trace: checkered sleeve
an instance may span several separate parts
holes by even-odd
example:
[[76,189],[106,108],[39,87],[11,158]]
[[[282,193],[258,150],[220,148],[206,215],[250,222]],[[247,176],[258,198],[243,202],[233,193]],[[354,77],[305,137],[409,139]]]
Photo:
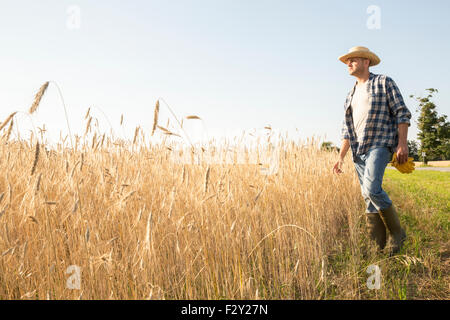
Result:
[[344,118],[342,125],[341,133],[341,137],[344,141],[344,139],[348,139],[349,140],[350,138],[348,133],[348,129],[347,128],[345,119]]
[[386,89],[388,106],[392,113],[396,118],[397,124],[402,123],[408,123],[408,126],[410,126],[411,113],[405,104],[402,96],[399,89],[393,79],[389,77],[386,77]]

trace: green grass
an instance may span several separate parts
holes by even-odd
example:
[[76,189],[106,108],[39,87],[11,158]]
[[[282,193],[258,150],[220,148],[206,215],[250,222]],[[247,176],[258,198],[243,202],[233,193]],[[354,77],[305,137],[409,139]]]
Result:
[[409,238],[403,251],[417,262],[413,264],[414,268],[404,266],[396,270],[398,274],[406,276],[403,290],[399,284],[391,283],[392,287],[406,294],[405,299],[411,299],[418,298],[423,299],[444,298],[449,299],[449,262],[450,249],[449,245],[450,207],[450,172],[428,171],[414,171],[410,174],[403,174],[396,170],[386,170],[383,187],[397,207],[401,221],[407,232]]
[[[360,221],[358,226],[360,235],[356,242],[344,241],[341,248],[336,249],[328,258],[332,270],[328,290],[324,296],[328,299],[448,299],[450,295],[450,243],[449,239],[450,186],[450,172],[426,171],[415,171],[410,174],[403,174],[395,170],[386,170],[382,188],[388,193],[398,212],[401,222],[407,233],[407,240],[400,253],[396,256],[390,257],[384,253],[376,252],[373,245],[369,245],[364,218]],[[380,266],[382,277],[381,288],[377,290],[369,290],[366,285],[368,275],[364,272],[371,263]]]
[[413,198],[418,206],[433,208],[438,213],[450,213],[450,172],[443,172],[427,170],[416,170],[409,174],[403,174],[396,170],[386,170],[383,187],[396,195],[400,196],[400,193],[404,193],[408,198]]

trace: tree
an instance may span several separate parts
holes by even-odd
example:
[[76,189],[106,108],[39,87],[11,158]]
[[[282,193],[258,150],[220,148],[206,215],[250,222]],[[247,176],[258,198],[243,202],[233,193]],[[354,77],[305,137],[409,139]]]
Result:
[[[430,93],[425,97],[415,97],[414,95],[410,95],[411,98],[414,98],[420,103],[417,110],[420,114],[417,123],[419,131],[417,136],[420,143],[419,154],[425,164],[431,160],[441,160],[448,159],[450,154],[450,123],[446,121],[447,116],[443,115],[439,117],[436,110],[436,105],[431,100],[435,92],[438,92],[438,89],[430,88],[426,90]],[[425,157],[421,157],[423,152],[425,153]]]
[[446,121],[447,116],[445,115],[444,115],[439,118],[439,122],[442,124],[437,128],[437,134],[441,143],[438,147],[438,153],[440,154],[441,158],[440,160],[445,160],[450,159],[450,122]]
[[336,150],[338,153],[340,150],[340,148],[339,148],[335,146],[334,146],[332,142],[326,142],[328,141],[321,143],[321,150],[328,151],[332,151]]
[[407,141],[409,153],[410,158],[411,157],[413,157],[414,161],[418,161],[419,159],[419,154],[418,149],[419,149],[417,141],[413,140],[409,140]]
[[326,141],[322,143],[321,146],[321,150],[324,150],[329,151],[332,147],[333,143],[332,142],[328,142]]

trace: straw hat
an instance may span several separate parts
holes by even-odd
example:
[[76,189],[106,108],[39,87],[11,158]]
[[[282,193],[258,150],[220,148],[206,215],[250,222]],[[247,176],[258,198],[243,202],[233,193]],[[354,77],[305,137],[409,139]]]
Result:
[[371,52],[368,48],[361,46],[357,46],[352,48],[350,48],[348,53],[339,57],[339,60],[346,64],[346,60],[353,57],[366,58],[370,60],[370,62],[369,66],[374,66],[380,63],[380,59],[375,53]]

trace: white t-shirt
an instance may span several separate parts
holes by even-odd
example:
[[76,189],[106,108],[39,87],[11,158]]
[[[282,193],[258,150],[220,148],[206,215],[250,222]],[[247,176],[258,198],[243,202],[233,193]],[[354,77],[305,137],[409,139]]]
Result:
[[351,102],[353,119],[356,137],[358,142],[362,142],[362,140],[368,116],[368,113],[370,109],[369,97],[367,89],[367,83],[356,86]]

